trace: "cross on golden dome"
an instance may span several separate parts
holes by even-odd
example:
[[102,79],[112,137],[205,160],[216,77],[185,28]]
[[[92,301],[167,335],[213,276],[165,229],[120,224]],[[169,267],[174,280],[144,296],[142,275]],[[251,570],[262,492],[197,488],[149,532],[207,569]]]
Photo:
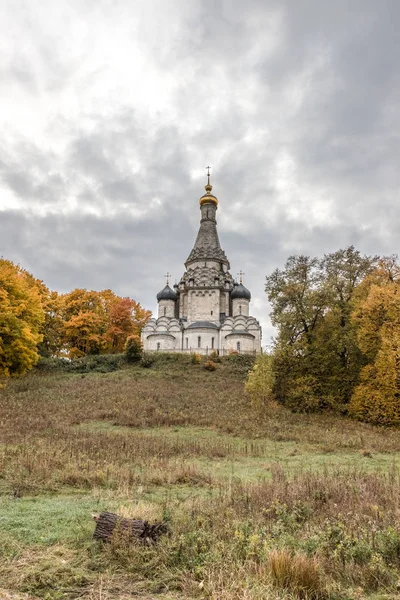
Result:
[[207,183],[205,187],[206,193],[200,200],[200,206],[201,206],[206,203],[212,203],[216,205],[218,205],[218,201],[216,197],[212,194],[211,195],[212,187],[212,186],[210,182],[210,171],[211,167],[209,166],[205,168],[207,169]]

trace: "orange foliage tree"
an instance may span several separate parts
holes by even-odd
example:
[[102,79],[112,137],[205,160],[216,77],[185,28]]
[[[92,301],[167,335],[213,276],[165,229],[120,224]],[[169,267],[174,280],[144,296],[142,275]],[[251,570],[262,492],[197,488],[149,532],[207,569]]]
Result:
[[64,347],[69,356],[76,357],[92,354],[119,353],[123,351],[126,340],[131,335],[140,335],[141,330],[151,315],[150,311],[143,309],[140,304],[129,298],[123,298],[116,295],[110,290],[104,290],[99,292],[82,289],[76,289],[62,297],[62,315],[64,334]]
[[39,355],[37,347],[42,338],[40,331],[45,318],[40,293],[36,281],[27,271],[7,260],[0,258],[0,379],[4,379],[11,375],[23,373],[33,367],[39,359]]

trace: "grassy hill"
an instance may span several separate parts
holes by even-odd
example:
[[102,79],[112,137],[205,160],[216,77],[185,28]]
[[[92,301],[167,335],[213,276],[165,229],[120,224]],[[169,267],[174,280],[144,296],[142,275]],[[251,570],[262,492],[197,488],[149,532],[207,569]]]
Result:
[[[397,598],[400,575],[400,432],[375,428],[332,415],[302,415],[271,407],[263,411],[252,407],[242,388],[250,363],[248,358],[233,355],[224,359],[213,373],[191,362],[188,356],[160,355],[148,369],[139,365],[119,367],[117,359],[99,359],[62,369],[51,361],[22,379],[13,380],[0,396],[0,598],[82,598],[97,600],[133,598],[200,598],[223,599],[334,598],[338,599]],[[122,538],[102,547],[91,540],[94,527],[90,514],[108,510],[130,517],[168,521],[171,533],[154,546],[127,545]]]

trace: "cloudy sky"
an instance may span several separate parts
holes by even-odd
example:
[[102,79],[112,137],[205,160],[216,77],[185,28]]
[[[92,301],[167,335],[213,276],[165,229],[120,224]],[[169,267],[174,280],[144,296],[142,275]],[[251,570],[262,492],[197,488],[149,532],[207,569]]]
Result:
[[63,292],[79,287],[94,289],[110,288],[120,295],[128,295],[155,311],[155,295],[163,285],[167,269],[178,280],[195,239],[199,220],[198,198],[204,193],[206,166],[211,165],[214,190],[219,199],[218,226],[222,246],[230,259],[233,275],[243,268],[246,284],[253,293],[252,312],[262,323],[266,345],[271,334],[264,288],[265,276],[292,254],[320,255],[352,244],[365,253],[390,254],[400,252],[400,35],[400,1],[394,0],[229,0],[3,0],[0,7],[0,256],[18,262],[51,288]]

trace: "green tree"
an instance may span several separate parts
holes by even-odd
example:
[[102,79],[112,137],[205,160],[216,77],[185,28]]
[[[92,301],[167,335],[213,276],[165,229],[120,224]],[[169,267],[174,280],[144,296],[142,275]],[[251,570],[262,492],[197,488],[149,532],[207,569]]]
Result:
[[272,308],[272,321],[278,330],[273,357],[273,367],[275,375],[274,393],[278,400],[295,410],[314,410],[325,407],[339,407],[348,403],[353,389],[356,384],[363,361],[362,353],[358,350],[355,328],[350,318],[354,293],[360,283],[371,270],[376,259],[362,255],[352,247],[327,255],[321,259],[299,256],[290,257],[282,271],[277,270],[267,278],[266,289]]
[[136,362],[140,360],[143,352],[141,340],[138,335],[130,335],[126,340],[124,352],[126,357],[129,362]]
[[365,363],[357,341],[357,333],[351,318],[354,305],[354,298],[357,288],[373,269],[376,263],[377,257],[364,256],[352,246],[345,249],[325,255],[321,262],[326,293],[327,304],[316,339],[316,354],[318,358],[318,368],[315,372],[315,376],[321,381],[321,393],[327,404],[335,407],[346,405],[349,401],[353,390],[359,379],[360,370]]

